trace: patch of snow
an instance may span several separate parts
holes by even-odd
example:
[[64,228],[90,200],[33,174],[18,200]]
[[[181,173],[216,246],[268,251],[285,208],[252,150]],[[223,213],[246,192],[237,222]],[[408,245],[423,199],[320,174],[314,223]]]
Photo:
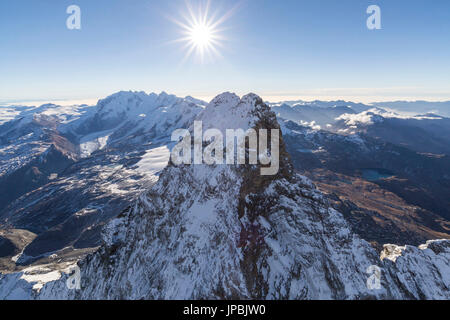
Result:
[[88,157],[93,153],[99,150],[101,150],[105,148],[108,142],[111,132],[112,131],[107,131],[109,132],[102,132],[96,133],[83,137],[80,144],[81,157],[83,158],[87,158]]
[[137,164],[137,171],[144,174],[151,175],[156,175],[166,167],[170,159],[170,150],[166,145],[161,147],[148,150],[142,158]]

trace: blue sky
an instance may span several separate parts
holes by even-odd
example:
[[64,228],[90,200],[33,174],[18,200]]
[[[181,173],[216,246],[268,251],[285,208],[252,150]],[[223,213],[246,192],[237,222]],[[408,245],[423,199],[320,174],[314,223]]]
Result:
[[[120,90],[164,91],[182,96],[189,95],[207,99],[223,91],[231,91],[241,94],[254,92],[272,101],[286,99],[343,99],[366,102],[404,99],[450,100],[450,1],[374,0],[211,0],[211,11],[222,15],[235,8],[228,19],[221,24],[222,46],[218,48],[221,56],[202,62],[195,54],[183,62],[186,51],[181,43],[172,42],[182,36],[180,27],[171,20],[180,20],[187,11],[185,0],[6,0],[0,2],[0,102],[98,99]],[[82,30],[67,30],[66,25],[66,7],[76,3],[81,9]],[[368,30],[366,26],[367,6],[375,4],[381,8],[382,30]],[[194,9],[205,1],[191,0]]]

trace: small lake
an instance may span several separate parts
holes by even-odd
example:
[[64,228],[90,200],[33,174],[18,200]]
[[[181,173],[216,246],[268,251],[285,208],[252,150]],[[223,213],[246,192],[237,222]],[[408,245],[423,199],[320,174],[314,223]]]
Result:
[[395,175],[391,172],[385,169],[373,168],[369,168],[367,169],[361,169],[362,174],[362,178],[368,181],[378,181],[382,179],[390,178],[391,177]]

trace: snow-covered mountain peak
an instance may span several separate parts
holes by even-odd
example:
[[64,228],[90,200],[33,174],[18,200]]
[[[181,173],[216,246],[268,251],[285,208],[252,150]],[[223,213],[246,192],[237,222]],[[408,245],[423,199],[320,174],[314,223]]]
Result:
[[247,104],[255,105],[257,104],[261,104],[262,102],[262,98],[257,95],[253,93],[250,93],[242,97],[241,102]]
[[240,100],[240,97],[234,93],[229,92],[225,92],[223,93],[218,95],[210,102],[209,107],[225,107],[229,106],[230,107],[234,106],[238,104]]
[[137,113],[147,112],[155,109],[158,107],[165,105],[172,105],[179,99],[175,96],[166,94],[164,92],[158,95],[154,93],[148,94],[144,92],[121,91],[99,101],[98,104],[98,112],[106,115],[110,117],[116,117],[114,116],[125,114],[129,117],[134,115]]
[[273,114],[268,106],[264,104],[263,100],[255,94],[247,94],[241,98],[233,93],[226,92],[219,95],[213,99],[210,103],[199,115],[197,119],[203,121],[203,128],[206,129],[214,128],[223,132],[227,129],[241,129],[246,130],[255,127],[256,123],[266,117],[275,118],[275,114]]
[[94,113],[65,129],[71,132],[81,141],[82,149],[86,149],[85,156],[88,156],[100,146],[105,147],[106,145],[126,143],[140,144],[146,144],[155,136],[162,138],[169,137],[174,130],[188,127],[192,121],[204,107],[189,100],[170,95],[164,92],[160,94],[140,92],[123,91],[114,94],[98,102]]

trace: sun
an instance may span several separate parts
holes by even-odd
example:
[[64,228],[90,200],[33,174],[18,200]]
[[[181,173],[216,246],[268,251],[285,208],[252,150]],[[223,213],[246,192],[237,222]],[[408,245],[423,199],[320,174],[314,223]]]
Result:
[[191,41],[196,47],[200,48],[204,48],[210,46],[212,43],[213,35],[213,31],[209,26],[200,24],[195,26],[190,30],[190,34],[189,36]]
[[175,42],[182,42],[186,51],[183,62],[190,58],[194,53],[200,60],[203,63],[221,56],[219,49],[223,48],[224,36],[222,35],[223,29],[222,25],[230,16],[233,10],[231,10],[224,15],[219,17],[217,13],[213,14],[210,14],[210,1],[203,1],[204,6],[200,6],[194,10],[190,2],[186,2],[187,8],[182,16],[183,20],[170,19],[181,27],[182,38],[175,40]]
[[215,57],[220,55],[218,49],[221,45],[221,38],[215,26],[212,22],[208,22],[205,16],[205,20],[194,19],[191,24],[186,26],[185,31],[184,29],[185,36],[182,40],[186,42],[187,52],[185,58],[187,60],[194,50],[200,58],[202,62],[205,62],[205,59]]

